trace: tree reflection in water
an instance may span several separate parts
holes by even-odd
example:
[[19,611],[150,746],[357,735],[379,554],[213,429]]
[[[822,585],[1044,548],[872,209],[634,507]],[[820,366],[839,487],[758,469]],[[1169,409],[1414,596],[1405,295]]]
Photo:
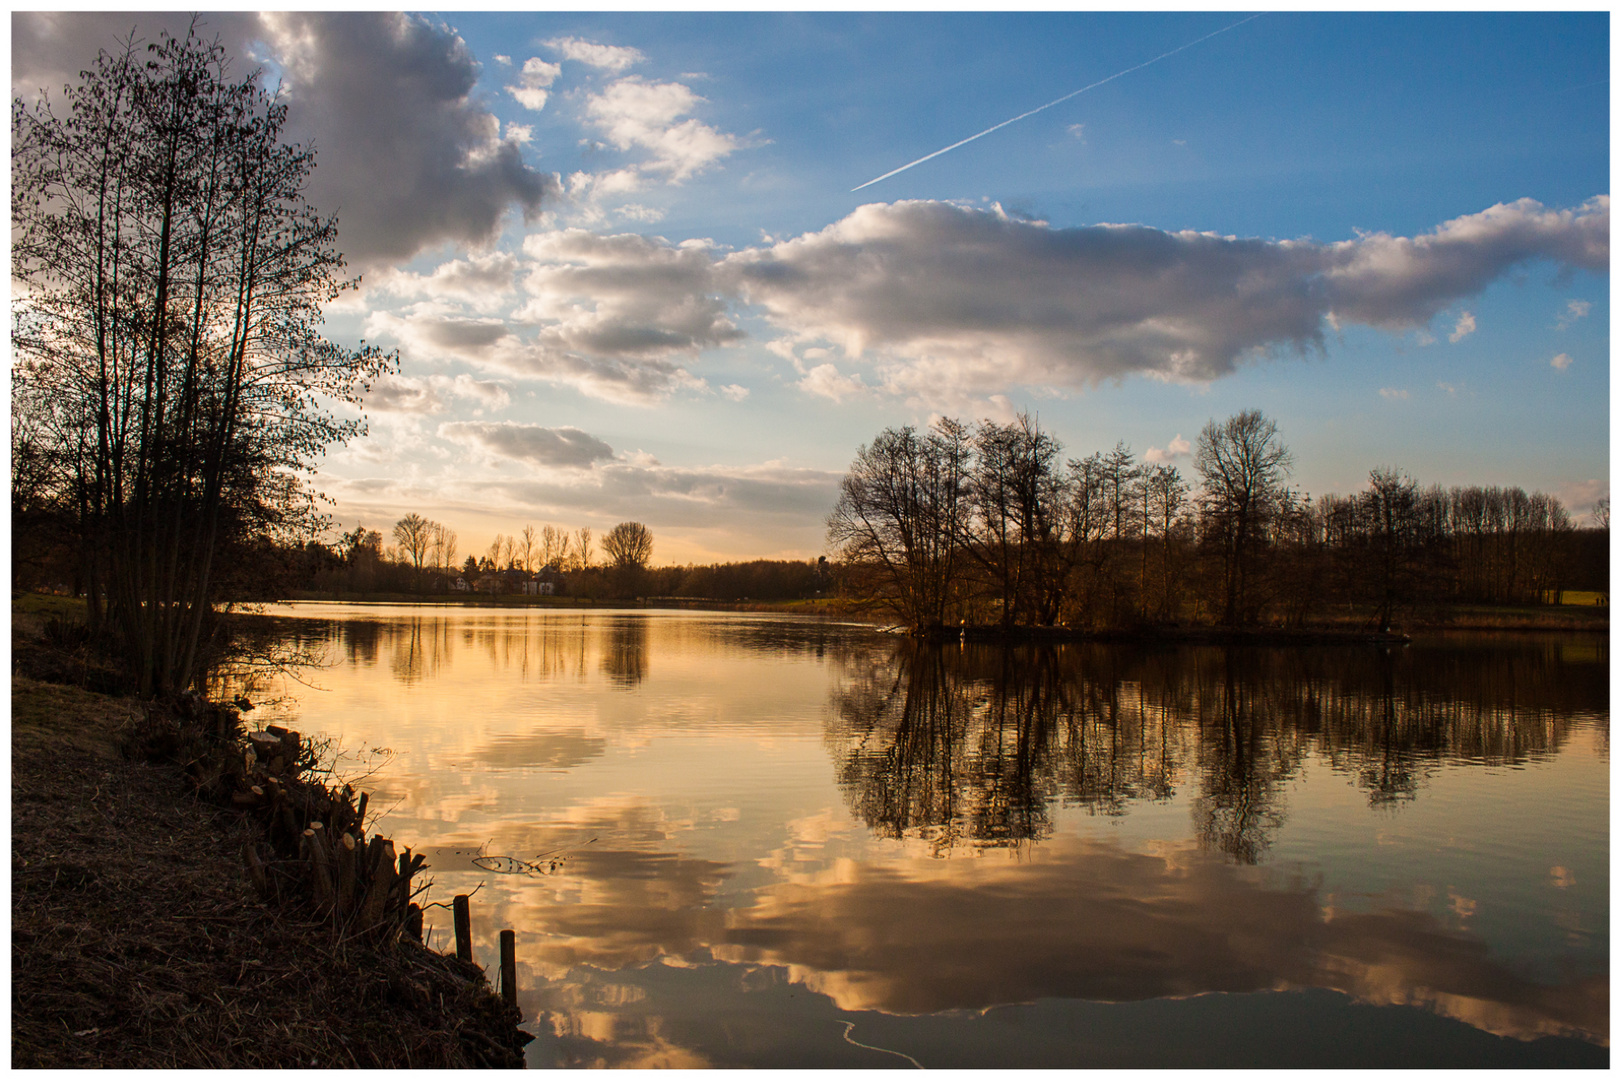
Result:
[[614,618],[607,630],[603,644],[602,669],[614,686],[627,689],[637,686],[646,678],[648,667],[648,625],[645,619],[637,617]]
[[887,653],[852,656],[834,698],[827,736],[846,801],[867,826],[885,837],[922,837],[942,852],[958,845],[1002,847],[1040,840],[1051,834],[1054,802],[1109,815],[1124,814],[1134,802],[1169,800],[1179,788],[1195,784],[1193,830],[1204,846],[1244,865],[1262,861],[1287,812],[1282,792],[1310,755],[1354,778],[1373,804],[1396,805],[1416,797],[1440,764],[1512,765],[1553,753],[1568,739],[1573,724],[1608,717],[1604,664],[1562,664],[1558,645],[1538,649],[1448,645],[1446,649],[1141,647],[1094,645],[1034,646],[934,646],[905,639]]

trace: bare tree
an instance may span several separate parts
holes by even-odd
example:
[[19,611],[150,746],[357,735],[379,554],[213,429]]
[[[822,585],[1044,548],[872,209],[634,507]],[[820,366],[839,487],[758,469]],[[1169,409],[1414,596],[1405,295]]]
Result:
[[1219,550],[1223,587],[1223,624],[1235,625],[1250,618],[1251,584],[1256,571],[1257,553],[1267,540],[1267,528],[1284,503],[1293,457],[1279,439],[1277,426],[1256,410],[1246,410],[1221,423],[1210,421],[1200,434],[1195,461],[1202,480],[1201,511],[1207,540]]
[[568,562],[570,551],[570,539],[569,534],[560,529],[546,524],[541,530],[539,547],[541,564],[561,567]]
[[651,561],[653,549],[653,535],[644,524],[637,522],[624,522],[617,525],[604,536],[602,543],[603,551],[616,569],[644,569]]
[[458,537],[455,531],[439,523],[434,523],[432,533],[433,565],[449,572],[454,572],[457,553]]
[[523,529],[517,547],[517,561],[521,568],[527,572],[531,572],[536,569],[534,562],[537,554],[536,533],[532,525],[526,524]]
[[873,577],[875,594],[915,630],[925,632],[941,628],[959,589],[958,566],[961,543],[971,508],[967,493],[971,446],[967,430],[957,421],[942,418],[925,437],[909,426],[885,431],[869,446],[863,446],[841,484],[840,498],[828,520],[828,540],[846,564]]
[[968,487],[973,510],[964,547],[997,589],[1002,625],[1006,628],[1031,618],[1049,624],[1057,614],[1052,605],[1044,603],[1041,578],[1053,571],[1052,556],[1060,521],[1061,490],[1054,466],[1063,448],[1059,442],[1041,431],[1027,414],[1021,414],[1013,424],[1001,425],[982,421],[974,435],[975,458]]
[[1143,490],[1146,552],[1149,539],[1157,536],[1159,542],[1158,615],[1163,619],[1174,617],[1173,605],[1177,592],[1173,570],[1173,530],[1185,510],[1189,487],[1174,466],[1155,464],[1148,469],[1143,480]]
[[14,369],[27,393],[14,403],[38,417],[70,487],[90,623],[117,636],[143,696],[175,693],[192,684],[216,594],[215,556],[225,545],[255,535],[306,535],[324,522],[303,482],[327,447],[363,430],[322,410],[321,400],[358,402],[368,381],[392,365],[374,350],[348,351],[321,337],[322,309],[344,286],[334,220],[321,218],[303,199],[314,152],[281,142],[287,106],[264,91],[255,73],[237,78],[222,47],[204,44],[192,29],[183,40],[166,36],[142,50],[132,40],[98,60],[65,95],[68,117],[13,101],[13,275],[25,285],[13,310]]
[[588,527],[580,527],[575,535],[575,555],[580,569],[589,569],[592,564],[592,530]]
[[392,534],[402,553],[412,564],[419,589],[422,567],[433,542],[433,529],[437,525],[412,511],[393,526]]

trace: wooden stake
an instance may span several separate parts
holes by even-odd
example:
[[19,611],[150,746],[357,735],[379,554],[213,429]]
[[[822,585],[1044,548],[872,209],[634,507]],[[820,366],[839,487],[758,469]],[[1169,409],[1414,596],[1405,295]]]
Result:
[[500,973],[502,998],[509,1005],[517,1009],[517,996],[515,954],[515,932],[510,929],[500,931]]
[[331,860],[328,853],[326,843],[318,822],[314,822],[303,834],[308,844],[314,897],[318,908],[324,911],[333,903],[333,887],[330,864]]
[[357,881],[356,852],[357,844],[353,836],[343,833],[336,847],[337,891],[337,909],[340,915],[348,915],[353,908]]
[[470,923],[469,897],[465,895],[458,895],[453,898],[453,918],[458,959],[469,963],[473,962]]
[[244,844],[242,850],[244,861],[247,867],[250,880],[258,893],[262,896],[269,896],[269,886],[265,869],[254,848],[254,844],[250,841]]
[[392,841],[378,837],[372,841],[374,869],[361,910],[361,926],[368,929],[383,921],[386,910],[386,904],[396,878],[395,858]]

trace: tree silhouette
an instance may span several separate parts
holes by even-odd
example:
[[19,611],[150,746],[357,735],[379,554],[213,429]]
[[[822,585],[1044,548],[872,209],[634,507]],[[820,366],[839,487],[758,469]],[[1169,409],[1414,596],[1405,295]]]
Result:
[[13,275],[25,284],[13,313],[14,368],[23,389],[13,405],[38,420],[71,502],[90,623],[116,636],[142,695],[174,693],[192,684],[216,592],[215,555],[235,538],[266,532],[298,533],[319,519],[302,481],[328,446],[362,430],[358,421],[336,419],[317,404],[323,398],[358,403],[368,381],[391,366],[376,350],[348,351],[321,337],[321,307],[343,287],[334,220],[320,217],[303,199],[314,152],[281,141],[287,106],[261,89],[256,73],[237,79],[222,48],[199,41],[194,28],[185,36],[100,54],[79,85],[65,89],[66,116],[13,100]]
[[1289,499],[1286,484],[1293,456],[1278,438],[1277,426],[1256,410],[1246,410],[1219,424],[1213,420],[1201,431],[1195,461],[1202,480],[1201,510],[1206,536],[1219,551],[1223,589],[1223,624],[1234,625],[1252,618],[1251,593],[1257,569],[1257,555],[1267,538],[1266,531]]

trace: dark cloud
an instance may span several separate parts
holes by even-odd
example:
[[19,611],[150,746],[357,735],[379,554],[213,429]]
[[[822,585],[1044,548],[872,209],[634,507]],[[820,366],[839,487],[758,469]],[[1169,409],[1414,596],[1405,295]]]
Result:
[[747,521],[756,530],[772,519],[788,522],[819,522],[836,500],[841,474],[772,463],[749,467],[679,467],[615,460],[596,467],[577,484],[538,481],[488,482],[474,486],[487,497],[508,504],[583,511],[610,516],[632,516],[654,527],[726,527],[729,522]]
[[388,373],[375,380],[367,394],[365,403],[368,408],[383,412],[396,412],[426,414],[436,413],[443,409],[443,401],[433,388],[423,380]]
[[[471,96],[480,66],[453,30],[419,17],[387,12],[211,13],[200,17],[205,36],[218,36],[245,71],[259,54],[282,74],[289,89],[289,135],[317,146],[319,165],[308,186],[312,204],[340,218],[340,246],[357,267],[404,259],[438,244],[480,244],[491,239],[512,207],[533,215],[558,188],[556,179],[527,165],[516,142],[500,140],[496,118]],[[183,34],[189,15],[51,12],[14,15],[12,90],[28,94],[40,86],[59,87],[133,26],[149,41],[162,29]]]
[[319,206],[339,214],[344,247],[358,261],[399,260],[441,243],[474,244],[491,239],[511,206],[532,215],[557,188],[556,180],[527,166],[516,143],[498,140],[497,119],[471,97],[479,65],[455,31],[421,18],[388,12],[322,13],[264,15],[268,38],[279,52],[292,84],[295,121],[315,132],[322,162],[311,188]]
[[613,459],[613,449],[604,442],[576,428],[551,428],[507,422],[457,422],[442,425],[439,430],[440,437],[473,445],[503,457],[545,466],[569,468],[588,468],[596,461]]
[[541,340],[551,349],[604,357],[651,359],[731,344],[744,336],[727,314],[728,303],[717,280],[712,250],[704,243],[672,245],[658,238],[626,234],[602,236],[578,228],[530,236],[524,243],[524,252],[536,261],[524,285],[533,298],[518,314],[519,319],[532,321],[541,327]]
[[471,401],[479,408],[502,409],[510,403],[510,397],[505,387],[498,382],[476,380],[464,373],[452,378],[437,374],[419,378],[395,374],[385,375],[374,381],[364,401],[368,409],[383,412],[434,414],[445,410],[447,396]]

